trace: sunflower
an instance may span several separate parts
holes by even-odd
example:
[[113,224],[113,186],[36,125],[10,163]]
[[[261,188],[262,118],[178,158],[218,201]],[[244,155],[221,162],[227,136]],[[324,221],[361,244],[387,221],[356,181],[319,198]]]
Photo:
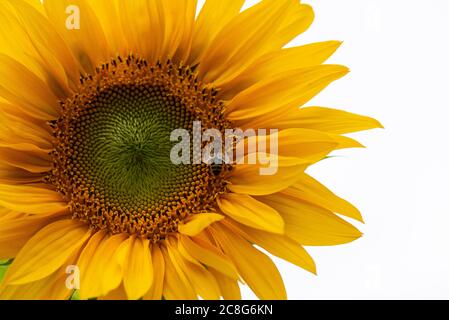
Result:
[[[75,292],[82,299],[241,299],[239,283],[246,283],[260,299],[286,299],[286,292],[281,276],[273,262],[261,249],[316,274],[316,265],[303,246],[326,246],[348,243],[360,237],[361,233],[341,216],[362,221],[360,213],[354,206],[337,196],[306,173],[308,167],[326,158],[335,150],[362,146],[344,134],[381,127],[380,123],[371,118],[324,107],[303,107],[307,102],[332,82],[349,73],[345,66],[322,64],[340,47],[340,42],[330,41],[295,47],[285,46],[311,26],[314,16],[312,8],[295,0],[263,0],[244,10],[244,0],[207,0],[197,16],[197,0],[16,0],[15,0],[0,1],[0,262],[10,265],[0,286],[0,299],[69,299]],[[212,171],[209,164],[175,165],[170,159],[170,132],[178,128],[191,131],[194,121],[200,121],[205,128],[216,128],[222,132],[229,128],[262,128],[279,130],[279,167],[275,175],[259,175],[261,165],[233,164]],[[67,9],[75,7],[79,12],[79,28],[67,28]],[[70,266],[79,269],[79,287],[66,285]]]

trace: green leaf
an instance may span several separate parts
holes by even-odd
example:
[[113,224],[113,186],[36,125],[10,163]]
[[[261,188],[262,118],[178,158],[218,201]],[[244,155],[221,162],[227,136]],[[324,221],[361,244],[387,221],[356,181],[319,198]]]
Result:
[[9,260],[0,260],[0,283],[1,283],[4,277],[9,266],[12,262],[13,260],[11,259]]
[[77,290],[75,290],[72,295],[70,299],[71,300],[80,300],[80,298],[79,291]]
[[11,262],[11,260],[0,260],[0,266],[7,265],[9,265]]
[[1,283],[3,279],[8,267],[10,266],[8,265],[0,265],[0,283]]

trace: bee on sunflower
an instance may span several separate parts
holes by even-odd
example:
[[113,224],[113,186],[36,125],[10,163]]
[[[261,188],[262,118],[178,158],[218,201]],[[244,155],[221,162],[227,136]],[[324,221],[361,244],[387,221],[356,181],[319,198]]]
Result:
[[[339,48],[340,42],[331,41],[286,48],[287,44],[309,28],[314,18],[312,7],[295,0],[263,0],[243,11],[244,0],[207,0],[197,15],[197,0],[43,0],[0,0],[0,260],[12,261],[0,285],[0,299],[69,299],[74,291],[66,285],[68,265],[79,269],[79,295],[81,299],[241,299],[239,282],[247,284],[260,299],[287,299],[282,277],[273,262],[259,247],[314,274],[317,267],[303,246],[325,246],[349,243],[362,234],[339,214],[362,222],[361,212],[305,173],[308,167],[322,160],[335,150],[362,146],[344,134],[381,127],[380,123],[372,118],[323,107],[303,107],[306,103],[332,82],[348,73],[345,66],[322,64]],[[200,121],[205,128],[217,128],[222,132],[229,128],[263,128],[279,130],[279,167],[275,175],[259,175],[259,165],[239,164],[210,168],[208,164],[176,165],[170,161],[170,132],[179,128],[191,131],[194,121]],[[74,5],[80,12],[79,29],[66,28],[66,9]]]

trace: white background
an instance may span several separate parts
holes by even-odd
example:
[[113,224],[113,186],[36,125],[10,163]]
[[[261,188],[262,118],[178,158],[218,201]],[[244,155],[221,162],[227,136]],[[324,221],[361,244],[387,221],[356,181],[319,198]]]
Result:
[[[338,194],[354,203],[362,212],[367,224],[356,225],[365,233],[363,238],[351,244],[337,247],[308,248],[318,265],[318,276],[314,276],[279,259],[275,259],[284,278],[290,299],[449,299],[449,143],[449,102],[449,1],[443,0],[303,0],[315,8],[316,18],[311,29],[295,41],[295,45],[326,40],[343,40],[344,44],[329,62],[348,65],[352,71],[348,76],[333,84],[309,104],[337,108],[372,116],[380,120],[387,129],[354,135],[369,148],[338,153],[338,157],[314,166],[310,173],[323,182]],[[243,288],[244,298],[256,298],[248,289]]]

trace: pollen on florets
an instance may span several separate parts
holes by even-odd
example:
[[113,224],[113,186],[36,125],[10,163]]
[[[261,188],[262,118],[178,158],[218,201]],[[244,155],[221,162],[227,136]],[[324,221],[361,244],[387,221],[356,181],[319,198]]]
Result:
[[156,242],[177,231],[178,224],[190,215],[214,210],[217,196],[225,191],[226,185],[224,174],[230,168],[225,168],[222,175],[214,175],[207,164],[191,165],[174,165],[170,159],[170,132],[179,128],[191,131],[193,121],[201,121],[204,128],[214,128],[223,131],[231,126],[224,116],[223,104],[216,99],[217,90],[201,83],[196,74],[190,67],[168,61],[151,64],[144,60],[131,55],[126,58],[119,57],[96,68],[96,74],[82,76],[77,92],[70,98],[61,102],[63,112],[59,119],[50,123],[54,135],[53,168],[47,178],[67,200],[73,217],[85,221],[94,229],[105,229],[113,233],[135,234]]

